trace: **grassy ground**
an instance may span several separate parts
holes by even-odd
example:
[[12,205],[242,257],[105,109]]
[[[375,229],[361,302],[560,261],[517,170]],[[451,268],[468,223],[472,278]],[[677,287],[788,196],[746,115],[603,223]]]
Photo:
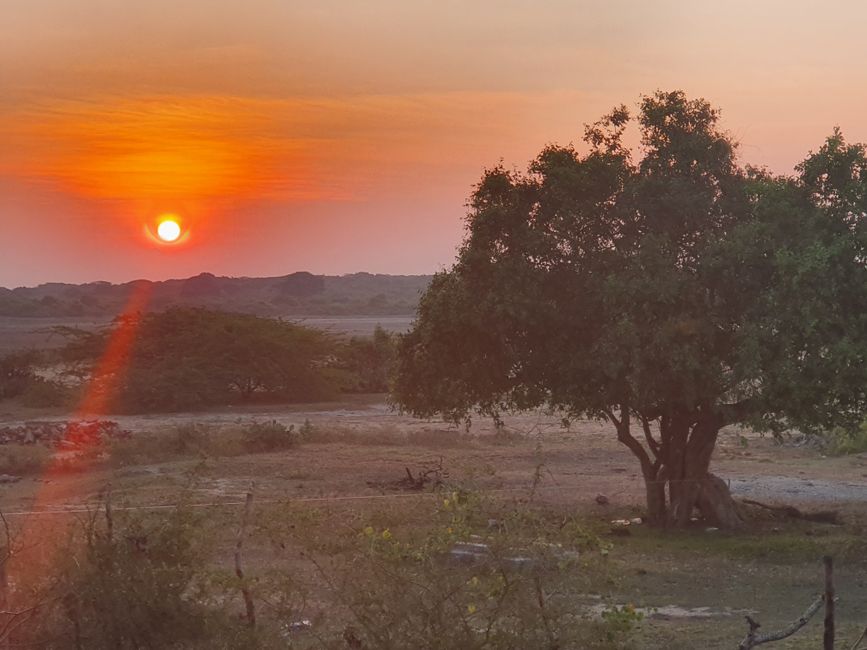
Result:
[[[292,636],[297,647],[321,647],[327,632],[335,639],[351,617],[351,604],[341,598],[353,590],[333,588],[347,577],[366,587],[369,601],[393,603],[387,615],[401,614],[397,603],[413,603],[412,593],[386,581],[374,582],[358,559],[370,552],[387,567],[395,567],[394,549],[434,548],[438,554],[462,536],[474,535],[504,549],[526,549],[540,540],[580,552],[576,561],[538,566],[555,633],[594,625],[603,610],[613,623],[563,647],[735,648],[747,629],[743,616],[750,613],[767,631],[796,620],[822,586],[821,555],[832,554],[837,562],[838,636],[847,648],[867,623],[867,507],[854,499],[836,501],[808,493],[782,494],[778,500],[809,510],[835,508],[843,512],[844,526],[798,522],[750,509],[749,530],[735,535],[702,528],[672,533],[632,524],[625,534],[612,530],[611,520],[640,516],[642,487],[633,461],[604,426],[586,422],[567,429],[539,416],[516,418],[506,436],[481,425],[470,432],[405,419],[365,403],[316,410],[235,414],[235,418],[199,416],[136,422],[133,439],[92,453],[86,464],[32,468],[24,480],[1,488],[0,505],[16,528],[44,540],[59,520],[85,516],[22,514],[64,508],[92,510],[110,483],[116,516],[163,516],[151,506],[189,503],[208,542],[208,564],[216,571],[231,572],[244,494],[254,485],[253,518],[246,535],[243,557],[247,573],[260,582],[261,594],[289,576],[296,599],[289,614],[260,601],[263,621],[311,619],[314,628]],[[722,475],[768,483],[769,479],[861,486],[867,473],[864,455],[824,459],[815,451],[775,447],[770,440],[728,432],[721,441],[716,469]],[[294,424],[292,443],[267,452],[244,442],[251,421]],[[426,578],[430,583],[488,576],[478,567],[437,566]],[[796,636],[772,647],[815,648],[822,634],[819,616]],[[487,592],[461,605],[460,621],[477,622],[494,597]],[[411,492],[401,484],[408,470],[415,477],[426,470],[444,485]],[[455,492],[472,498],[459,527],[443,503]],[[515,582],[528,588],[527,612],[538,605],[526,576]],[[224,605],[241,613],[241,597],[232,595]],[[596,494],[606,494],[609,505],[597,504]]]

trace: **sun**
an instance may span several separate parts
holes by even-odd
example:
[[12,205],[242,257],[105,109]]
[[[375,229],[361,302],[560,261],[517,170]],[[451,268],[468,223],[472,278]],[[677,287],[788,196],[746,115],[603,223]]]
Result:
[[181,228],[174,216],[163,216],[160,221],[157,228],[157,236],[164,242],[170,243],[175,241],[181,236]]

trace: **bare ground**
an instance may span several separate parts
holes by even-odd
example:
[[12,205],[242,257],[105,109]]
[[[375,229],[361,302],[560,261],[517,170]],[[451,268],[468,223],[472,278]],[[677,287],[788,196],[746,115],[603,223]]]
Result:
[[[195,504],[233,520],[245,491],[255,481],[256,505],[292,502],[327,510],[337,529],[357,527],[374,520],[397,528],[430,512],[432,495],[388,489],[387,484],[425,466],[441,463],[451,482],[475,489],[505,503],[523,502],[552,513],[578,513],[595,529],[608,536],[610,520],[641,515],[643,487],[635,460],[615,439],[609,425],[583,421],[566,428],[556,419],[538,413],[508,417],[506,431],[497,434],[489,421],[476,421],[469,431],[440,422],[417,420],[391,412],[380,398],[361,398],[344,403],[285,408],[227,409],[215,412],[113,417],[132,432],[170,433],[177,425],[192,422],[207,424],[216,429],[267,419],[297,426],[309,421],[319,440],[284,452],[164,463],[31,478],[0,488],[0,509],[22,522],[40,518],[33,511],[54,512],[91,506],[109,481],[119,508],[173,504],[185,486],[192,486]],[[628,535],[613,537],[607,600],[645,607],[647,616],[631,642],[635,648],[735,648],[746,629],[742,616],[749,612],[769,629],[797,618],[821,584],[821,554],[832,553],[838,558],[839,637],[852,641],[867,622],[867,561],[863,556],[867,500],[867,454],[827,459],[812,449],[781,447],[769,438],[734,430],[722,432],[713,471],[729,481],[734,495],[810,509],[838,509],[846,525],[836,526],[795,522],[753,510],[750,531],[734,536],[701,528],[682,533],[666,533],[631,525]],[[816,622],[778,648],[814,648],[822,632]],[[65,419],[66,414],[26,412],[7,408],[0,425],[33,419]],[[272,561],[264,548],[250,562],[265,565]],[[599,493],[607,497],[608,505],[596,503]]]

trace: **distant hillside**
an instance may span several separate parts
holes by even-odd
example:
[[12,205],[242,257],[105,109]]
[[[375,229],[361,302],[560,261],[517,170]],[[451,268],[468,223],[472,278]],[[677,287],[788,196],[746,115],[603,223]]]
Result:
[[244,278],[218,277],[206,272],[190,278],[155,282],[142,280],[121,284],[98,282],[78,285],[58,283],[49,283],[30,288],[0,289],[0,317],[57,317],[98,318],[116,315],[123,310],[134,290],[149,284],[150,294],[146,309],[161,310],[171,306],[200,306],[268,316],[408,315],[414,313],[420,295],[430,282],[431,276],[399,276],[363,273],[335,276],[314,275],[306,272],[298,272],[286,276],[265,278]]

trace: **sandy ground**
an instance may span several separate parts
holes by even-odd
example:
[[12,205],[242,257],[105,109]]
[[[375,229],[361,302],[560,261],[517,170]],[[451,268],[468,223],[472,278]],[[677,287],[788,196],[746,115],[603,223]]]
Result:
[[[366,495],[377,492],[367,484],[401,478],[405,469],[441,461],[456,479],[472,479],[486,489],[513,490],[530,489],[538,467],[541,479],[537,486],[549,499],[583,504],[594,503],[596,494],[605,494],[613,506],[640,507],[643,497],[643,485],[635,458],[615,440],[611,426],[597,422],[579,422],[566,429],[558,419],[537,412],[506,417],[506,436],[497,436],[490,420],[476,420],[469,430],[435,420],[419,420],[394,412],[381,398],[372,396],[345,403],[285,407],[227,408],[220,411],[111,417],[131,432],[171,432],[177,425],[194,422],[208,425],[216,429],[257,421],[273,421],[298,426],[308,421],[318,432],[337,431],[350,434],[352,441],[305,445],[291,452],[292,464],[313,477],[307,487],[316,486],[312,496]],[[780,446],[770,438],[733,429],[722,432],[712,470],[728,481],[734,495],[772,502],[832,507],[839,506],[858,508],[867,505],[867,454],[827,459],[813,449]],[[262,471],[251,470],[261,484],[268,484],[274,496],[300,496],[298,489],[284,484],[270,471],[268,455],[235,459],[228,464],[237,470],[250,462]],[[0,413],[0,425],[17,425],[29,420],[64,420],[65,414]],[[226,493],[243,494],[241,486],[221,490]],[[285,458],[276,463],[285,474]],[[223,487],[233,484],[227,477]]]
[[[176,461],[37,476],[0,487],[0,508],[14,524],[28,527],[34,539],[46,539],[68,514],[85,519],[109,482],[115,509],[171,508],[184,493],[213,519],[228,522],[224,532],[232,537],[245,492],[255,483],[256,508],[307,507],[327,512],[337,531],[371,523],[400,528],[425,519],[440,497],[429,492],[406,492],[389,485],[410,471],[441,464],[448,482],[491,496],[505,504],[519,502],[557,514],[578,513],[604,529],[612,519],[641,515],[644,491],[636,459],[616,440],[611,426],[600,422],[579,422],[566,429],[558,419],[535,412],[507,418],[505,435],[497,435],[490,421],[479,420],[468,430],[438,421],[417,420],[391,411],[380,395],[340,403],[284,407],[230,408],[204,413],[112,417],[133,433],[172,436],[178,424],[208,424],[213,432],[255,421],[276,421],[297,427],[308,421],[319,438],[283,452]],[[867,613],[867,583],[863,562],[845,554],[860,537],[867,519],[867,454],[830,458],[810,448],[779,446],[772,439],[734,429],[721,434],[712,469],[729,483],[735,495],[812,510],[837,509],[847,526],[807,525],[779,520],[762,522],[758,531],[733,537],[700,529],[675,537],[639,527],[628,537],[612,537],[615,548],[609,560],[614,581],[606,587],[613,602],[638,604],[648,613],[634,648],[735,648],[744,631],[743,613],[755,613],[767,628],[785,625],[799,614],[821,583],[821,555],[828,549],[841,554],[839,581],[841,631],[854,640]],[[30,420],[64,420],[66,413],[27,412],[0,405],[0,427]],[[816,648],[819,631],[816,624],[783,648]],[[268,567],[276,560],[264,548],[250,550],[250,565]],[[231,539],[214,561],[227,564],[231,555]],[[607,496],[608,505],[596,503],[599,494]]]

